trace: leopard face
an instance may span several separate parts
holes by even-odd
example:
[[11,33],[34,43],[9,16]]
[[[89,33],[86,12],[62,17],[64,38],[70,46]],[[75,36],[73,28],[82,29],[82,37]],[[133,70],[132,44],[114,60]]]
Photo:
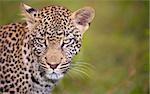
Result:
[[61,79],[68,70],[70,67],[73,56],[77,54],[80,50],[82,41],[82,37],[85,31],[88,29],[89,25],[93,19],[94,15],[94,11],[92,8],[88,7],[83,8],[76,11],[72,13],[72,12],[65,8],[60,6],[51,6],[45,7],[40,10],[35,9],[27,5],[23,4],[22,6],[23,12],[24,17],[25,15],[25,19],[27,22],[27,26],[30,32],[30,45],[32,48],[32,53],[38,58],[38,62],[42,78],[43,77],[49,80],[54,83]]

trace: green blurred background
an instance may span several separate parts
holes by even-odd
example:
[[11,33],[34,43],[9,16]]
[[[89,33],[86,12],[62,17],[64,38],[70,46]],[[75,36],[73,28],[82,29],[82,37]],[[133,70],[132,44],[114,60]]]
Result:
[[21,0],[0,0],[0,24],[3,25],[8,23],[21,21],[20,11],[19,6],[21,1],[36,8],[41,8],[48,5],[60,5],[64,6],[73,11],[74,11],[85,6],[90,6],[94,8],[96,12],[95,17],[89,29],[84,36],[83,41],[83,45],[80,53],[76,56],[74,60],[74,64],[80,63],[83,66],[79,66],[76,68],[82,68],[77,72],[70,72],[58,85],[54,90],[54,94],[149,94],[149,86],[148,88],[149,82],[149,47],[148,43],[149,33],[149,1],[147,0],[87,0]]

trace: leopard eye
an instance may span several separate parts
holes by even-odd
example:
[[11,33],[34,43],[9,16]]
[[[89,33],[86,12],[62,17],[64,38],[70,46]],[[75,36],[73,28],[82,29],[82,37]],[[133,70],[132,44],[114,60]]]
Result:
[[41,43],[44,43],[45,41],[45,39],[41,38],[37,38],[37,41]]
[[71,39],[68,39],[64,40],[64,43],[67,44],[71,42]]

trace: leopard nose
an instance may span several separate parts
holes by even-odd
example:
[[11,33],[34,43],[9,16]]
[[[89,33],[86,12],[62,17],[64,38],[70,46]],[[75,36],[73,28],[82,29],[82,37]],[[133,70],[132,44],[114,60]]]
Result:
[[50,64],[50,66],[53,70],[56,69],[59,64]]

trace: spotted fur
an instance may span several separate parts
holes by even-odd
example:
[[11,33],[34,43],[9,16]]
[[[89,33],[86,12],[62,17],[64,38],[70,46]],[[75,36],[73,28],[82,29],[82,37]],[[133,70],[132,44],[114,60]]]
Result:
[[25,23],[16,23],[5,25],[0,27],[0,84],[0,93],[17,94],[49,94],[52,90],[56,83],[63,77],[65,73],[69,70],[73,56],[77,54],[81,48],[82,38],[83,34],[87,29],[94,16],[94,11],[92,8],[86,7],[78,10],[73,13],[67,9],[61,6],[48,6],[38,10],[22,3],[22,9],[25,20]]

